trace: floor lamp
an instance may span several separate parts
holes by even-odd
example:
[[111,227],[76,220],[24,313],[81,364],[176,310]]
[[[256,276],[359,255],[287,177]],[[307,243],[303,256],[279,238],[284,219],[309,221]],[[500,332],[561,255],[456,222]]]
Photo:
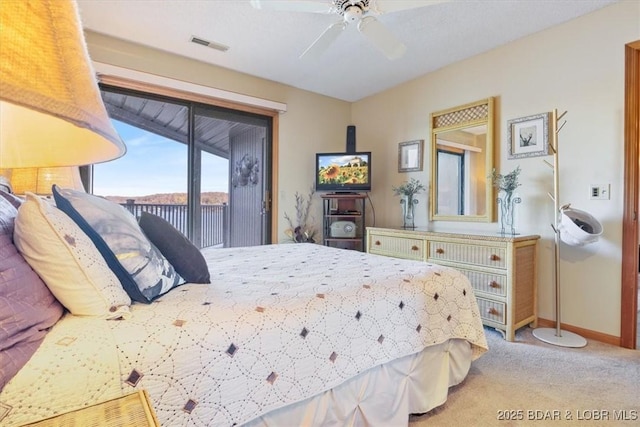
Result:
[[559,179],[558,156],[558,134],[566,122],[564,122],[558,128],[558,121],[567,113],[566,111],[559,116],[556,108],[551,112],[551,135],[550,148],[553,154],[553,165],[546,161],[544,162],[553,168],[554,182],[554,195],[549,194],[554,203],[554,223],[553,225],[555,246],[554,250],[555,256],[555,308],[556,328],[537,328],[533,330],[533,336],[544,342],[558,346],[578,348],[586,346],[587,342],[585,338],[577,334],[567,331],[561,329],[561,303],[560,280],[560,256],[561,232],[560,221],[562,208],[559,205]]

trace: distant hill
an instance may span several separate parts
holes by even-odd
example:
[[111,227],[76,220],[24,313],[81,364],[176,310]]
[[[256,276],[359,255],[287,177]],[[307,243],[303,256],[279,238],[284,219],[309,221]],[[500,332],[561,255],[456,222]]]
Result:
[[[187,205],[187,193],[162,193],[160,194],[156,194],[141,196],[105,196],[105,198],[119,204],[124,204],[130,199],[134,200],[136,204],[166,204]],[[201,203],[207,205],[217,205],[225,203],[228,203],[228,194],[223,192],[204,192],[201,196]]]

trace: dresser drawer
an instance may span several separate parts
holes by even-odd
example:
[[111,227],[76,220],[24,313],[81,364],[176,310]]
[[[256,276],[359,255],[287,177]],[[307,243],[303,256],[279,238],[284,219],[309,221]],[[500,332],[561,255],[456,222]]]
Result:
[[476,297],[477,301],[481,318],[485,320],[496,322],[502,324],[506,324],[506,306],[504,303],[485,299],[481,297]]
[[429,250],[428,257],[435,262],[442,260],[458,263],[464,263],[474,265],[505,269],[506,267],[506,249],[502,247],[498,247],[446,242],[433,241],[429,241]]
[[457,269],[467,276],[472,285],[475,290],[499,296],[505,296],[506,294],[507,275],[488,273],[460,268]]
[[502,236],[495,233],[468,234],[445,232],[367,227],[367,252],[388,256],[416,260],[453,267],[468,277],[474,292],[483,324],[501,332],[506,340],[514,342],[516,329],[526,324],[535,326],[537,319],[536,297],[537,291],[536,274],[537,242],[540,237],[536,235]]
[[369,237],[368,253],[378,254],[400,258],[415,260],[425,260],[424,254],[425,252],[425,240],[394,236],[382,235],[372,233]]

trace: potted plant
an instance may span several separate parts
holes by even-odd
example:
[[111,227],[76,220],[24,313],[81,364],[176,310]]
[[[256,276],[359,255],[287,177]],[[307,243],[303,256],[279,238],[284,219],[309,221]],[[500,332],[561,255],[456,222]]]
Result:
[[399,187],[392,187],[394,194],[403,198],[400,201],[403,212],[403,228],[415,228],[414,221],[414,208],[418,201],[414,196],[425,190],[426,188],[420,181],[412,177],[409,181],[405,181]]
[[512,235],[516,234],[515,230],[514,217],[515,205],[522,202],[520,197],[514,197],[514,191],[521,185],[519,182],[519,175],[521,171],[518,165],[514,170],[507,174],[499,174],[494,168],[490,177],[493,183],[493,186],[499,190],[501,194],[496,200],[500,208],[500,219],[501,233],[503,234],[508,230]]

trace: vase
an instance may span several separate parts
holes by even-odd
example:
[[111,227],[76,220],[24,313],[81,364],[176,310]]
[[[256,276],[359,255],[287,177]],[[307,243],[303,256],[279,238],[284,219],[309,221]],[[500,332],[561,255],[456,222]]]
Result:
[[516,235],[515,220],[516,216],[515,213],[517,204],[521,203],[521,198],[511,193],[501,192],[499,197],[497,198],[497,202],[500,213],[499,224],[500,222],[500,234],[507,234]]
[[403,219],[403,228],[415,228],[414,215],[415,205],[417,205],[419,201],[412,196],[414,195],[404,195],[400,201],[402,207]]

